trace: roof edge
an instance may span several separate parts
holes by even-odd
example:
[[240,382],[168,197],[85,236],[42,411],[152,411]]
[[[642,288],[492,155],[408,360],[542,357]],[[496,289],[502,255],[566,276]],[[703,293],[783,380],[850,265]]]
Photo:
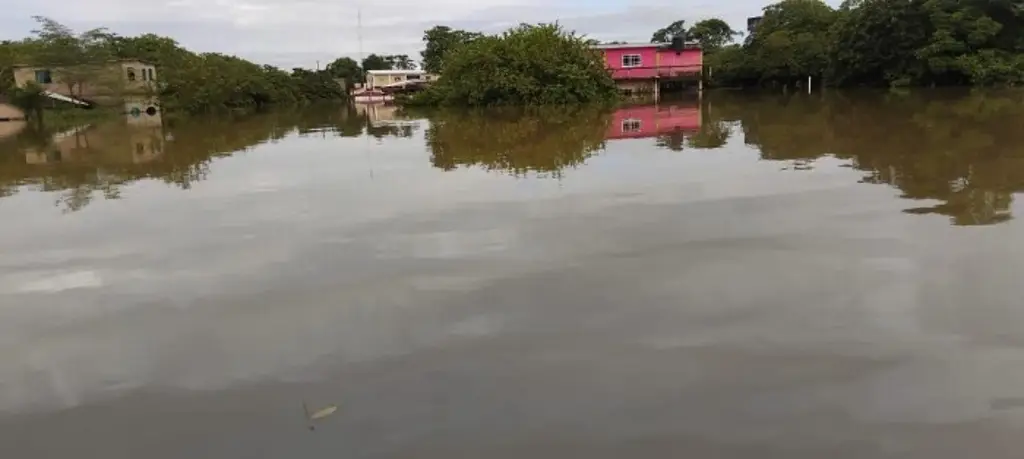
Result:
[[[10,67],[15,69],[22,68],[49,67],[55,68],[64,67],[66,65],[54,64],[37,64],[17,63]],[[127,58],[125,59],[116,59],[104,61],[101,63],[109,64],[130,62],[135,63],[135,62],[154,66],[156,65],[148,60]]]

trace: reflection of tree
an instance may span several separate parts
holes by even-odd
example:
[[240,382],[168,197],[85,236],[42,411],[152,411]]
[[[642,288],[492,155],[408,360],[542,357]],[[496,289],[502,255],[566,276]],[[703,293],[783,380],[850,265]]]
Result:
[[687,143],[691,148],[706,149],[710,149],[719,148],[725,145],[731,135],[731,128],[726,122],[718,121],[711,121],[702,123],[701,128],[696,134],[687,139]]
[[687,148],[702,149],[713,149],[723,147],[731,136],[732,130],[730,123],[714,118],[711,105],[703,102],[700,106],[701,116],[700,128],[696,131],[676,130],[658,135],[656,145],[661,148],[665,148],[674,151],[682,151]]
[[666,134],[662,134],[657,137],[656,145],[661,148],[665,148],[674,151],[683,151],[686,146],[688,138],[692,136],[692,133],[682,130],[676,130]]
[[371,136],[377,139],[388,137],[411,138],[415,130],[415,126],[409,125],[404,125],[382,124],[374,125],[367,121],[366,128],[366,133]]
[[299,112],[296,126],[300,134],[319,133],[323,135],[330,133],[343,137],[357,137],[363,134],[363,129],[367,122],[366,115],[357,111],[354,106],[349,105],[342,107],[325,107],[321,109],[306,109]]
[[460,166],[478,166],[490,170],[501,170],[518,176],[530,172],[550,173],[557,176],[565,168],[580,165],[596,151],[602,148],[609,121],[606,113],[598,109],[582,108],[547,108],[528,110],[502,110],[483,112],[444,112],[434,114],[426,134],[427,144],[432,154],[431,159],[434,166],[449,171]]
[[187,119],[166,127],[143,127],[114,123],[85,130],[55,141],[52,132],[27,131],[0,144],[0,196],[14,194],[19,187],[28,186],[58,193],[57,205],[68,211],[76,211],[86,207],[99,192],[107,199],[119,199],[123,186],[139,180],[154,179],[186,189],[207,177],[210,163],[218,157],[225,157],[259,144],[280,139],[291,132],[323,129],[336,135],[350,135],[354,121],[358,132],[362,132],[363,120],[352,110],[341,112],[336,107],[329,110],[309,110],[302,112],[281,112],[238,117]]
[[807,162],[826,154],[849,160],[854,168],[866,172],[862,182],[888,185],[900,189],[904,198],[916,200],[939,200],[940,204],[915,206],[906,212],[917,214],[932,213],[946,215],[957,225],[978,225],[999,223],[1010,219],[1011,194],[1024,190],[1024,133],[1020,127],[1024,119],[1024,95],[1008,91],[975,92],[971,93],[930,91],[900,95],[869,93],[842,93],[819,97],[725,97],[715,101],[719,120],[741,119],[747,142],[757,146],[765,159]]

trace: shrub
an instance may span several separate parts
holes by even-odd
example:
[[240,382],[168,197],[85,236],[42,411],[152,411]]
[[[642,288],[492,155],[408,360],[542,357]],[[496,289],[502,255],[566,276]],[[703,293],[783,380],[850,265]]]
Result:
[[433,87],[409,99],[409,103],[423,105],[476,106],[510,105],[556,105],[613,102],[618,96],[615,84],[605,67],[602,57],[585,39],[563,29],[557,25],[528,25],[524,24],[498,35],[480,37],[451,51],[444,61],[444,73]]

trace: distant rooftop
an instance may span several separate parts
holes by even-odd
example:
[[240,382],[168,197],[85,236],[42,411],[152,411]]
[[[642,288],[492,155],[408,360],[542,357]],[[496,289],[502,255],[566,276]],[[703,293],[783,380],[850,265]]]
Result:
[[[592,48],[597,49],[626,49],[639,48],[662,47],[660,48],[670,47],[673,43],[663,42],[661,43],[630,43],[608,44],[601,44],[593,45]],[[699,43],[693,42],[688,42],[683,46],[687,49],[699,48]]]
[[377,75],[395,75],[422,74],[426,74],[427,72],[423,70],[399,70],[392,69],[388,70],[368,70],[367,73]]
[[[141,59],[125,58],[123,59],[113,59],[102,61],[101,62],[106,64],[125,63],[138,63],[146,65],[155,65],[152,63]],[[10,67],[12,68],[18,69],[25,68],[33,68],[62,67],[60,64],[38,64],[18,63]],[[89,64],[95,65],[100,62],[94,62]]]
[[667,45],[670,43],[618,43],[616,44],[599,44],[591,46],[597,49],[613,49],[636,48],[640,48],[655,47]]

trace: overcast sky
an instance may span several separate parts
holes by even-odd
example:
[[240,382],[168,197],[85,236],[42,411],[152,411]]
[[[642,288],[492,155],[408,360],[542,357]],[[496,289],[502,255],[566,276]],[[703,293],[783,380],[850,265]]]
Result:
[[76,2],[0,0],[0,39],[24,38],[33,28],[32,15],[48,16],[79,30],[103,25],[124,36],[150,32],[172,37],[191,50],[231,53],[256,61],[288,68],[299,66],[313,68],[318,60],[324,65],[338,56],[359,57],[361,53],[356,11],[362,10],[362,51],[366,54],[407,54],[418,61],[423,31],[438,24],[478,31],[496,32],[521,22],[547,22],[558,20],[567,27],[601,40],[647,41],[655,30],[677,19],[685,19],[689,22],[709,17],[721,17],[738,29],[745,29],[745,18],[759,13],[768,0],[396,0],[390,2],[361,0],[92,0]]

